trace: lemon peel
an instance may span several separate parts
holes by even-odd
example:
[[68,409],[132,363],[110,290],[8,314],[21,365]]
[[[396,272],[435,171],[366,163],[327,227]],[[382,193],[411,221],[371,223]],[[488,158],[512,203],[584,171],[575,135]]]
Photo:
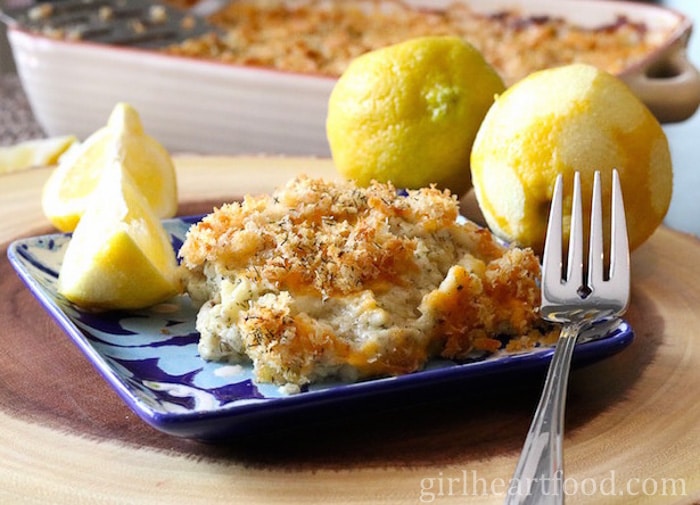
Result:
[[114,163],[104,171],[97,187],[91,195],[88,205],[67,246],[59,274],[57,288],[58,292],[70,301],[82,307],[101,310],[130,309],[144,308],[165,300],[180,292],[180,285],[176,257],[168,235],[159,219],[129,173],[119,163]]
[[162,218],[174,216],[177,210],[177,189],[175,169],[169,153],[158,141],[146,134],[137,111],[127,103],[119,103],[114,107],[106,126],[96,131],[78,147],[65,155],[46,181],[42,193],[42,209],[47,218],[61,231],[73,231],[82,216],[90,196],[96,187],[103,171],[114,163],[119,163],[130,175],[139,189],[147,198],[156,215]]

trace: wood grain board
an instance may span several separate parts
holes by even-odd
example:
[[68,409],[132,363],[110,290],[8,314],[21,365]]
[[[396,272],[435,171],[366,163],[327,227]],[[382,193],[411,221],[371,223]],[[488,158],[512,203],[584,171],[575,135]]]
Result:
[[[111,504],[166,504],[437,503],[501,503],[539,395],[541,376],[513,385],[490,386],[404,405],[334,413],[302,426],[289,426],[231,441],[212,444],[174,438],[151,429],[128,409],[44,311],[14,273],[5,256],[11,239],[52,231],[40,210],[40,191],[49,169],[35,169],[0,177],[0,296],[0,503]],[[570,382],[565,449],[569,504],[700,503],[700,240],[663,228],[633,254],[632,302],[627,316],[637,335],[634,343],[617,356],[573,372]],[[209,211],[213,206],[252,193],[268,192],[298,173],[336,178],[331,162],[326,159],[177,156],[181,215]],[[466,202],[466,212],[474,212],[474,204]]]

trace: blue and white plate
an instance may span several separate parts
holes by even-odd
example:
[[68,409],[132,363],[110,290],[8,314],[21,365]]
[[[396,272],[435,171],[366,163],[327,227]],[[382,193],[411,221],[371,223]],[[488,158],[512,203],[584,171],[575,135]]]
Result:
[[[475,358],[465,363],[434,359],[423,371],[397,377],[368,380],[355,383],[326,383],[314,386],[297,394],[289,394],[272,385],[254,383],[251,365],[233,365],[203,361],[197,351],[198,334],[195,328],[196,309],[184,295],[146,310],[123,312],[89,312],[74,306],[56,292],[57,279],[65,249],[70,239],[69,234],[52,234],[17,240],[8,248],[8,258],[19,275],[40,302],[130,408],[152,427],[177,436],[207,439],[236,435],[276,420],[299,421],[311,412],[353,402],[384,401],[408,393],[407,398],[432,397],[468,384],[486,387],[501,379],[545,371],[553,353],[552,347],[538,348],[525,353],[509,354],[504,352]],[[619,319],[583,336],[575,351],[574,364],[585,364],[611,356],[628,346],[634,338],[630,325]],[[198,216],[163,221],[175,249],[179,250],[188,228],[198,220]]]

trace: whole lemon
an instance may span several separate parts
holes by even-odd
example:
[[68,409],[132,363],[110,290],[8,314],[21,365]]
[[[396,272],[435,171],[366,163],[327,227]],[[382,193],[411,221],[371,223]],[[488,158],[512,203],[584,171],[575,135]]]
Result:
[[334,164],[342,175],[365,186],[372,180],[391,182],[398,187],[417,188],[434,183],[459,195],[471,188],[469,160],[472,144],[480,124],[496,95],[505,89],[502,80],[476,49],[458,37],[444,36],[430,36],[417,38],[366,53],[353,60],[334,86],[329,100],[326,130]]
[[[669,207],[672,190],[672,164],[667,138],[655,117],[624,83],[615,77],[590,65],[572,64],[566,66],[535,72],[512,86],[496,100],[484,119],[474,143],[471,158],[472,179],[478,204],[490,228],[499,236],[521,246],[528,246],[540,252],[542,248],[555,179],[558,173],[563,173],[565,192],[565,213],[569,214],[574,172],[581,172],[584,213],[589,215],[594,171],[601,170],[604,205],[611,200],[611,171],[615,168],[619,171],[625,204],[630,248],[634,249],[644,242],[661,223]],[[604,219],[604,226],[609,229],[609,214]]]

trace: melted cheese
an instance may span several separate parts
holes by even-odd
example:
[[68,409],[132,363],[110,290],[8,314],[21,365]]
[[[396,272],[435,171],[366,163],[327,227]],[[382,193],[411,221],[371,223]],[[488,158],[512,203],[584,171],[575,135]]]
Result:
[[538,333],[539,264],[532,251],[503,247],[490,233],[471,222],[458,220],[458,202],[450,193],[427,187],[400,197],[391,185],[376,183],[367,188],[300,177],[273,193],[222,206],[190,229],[180,252],[188,291],[202,305],[197,321],[201,357],[209,360],[252,361],[258,381],[300,385],[331,377],[352,380],[364,377],[402,374],[421,369],[432,356],[461,359],[476,350],[492,352],[499,348],[504,337],[518,339]]

